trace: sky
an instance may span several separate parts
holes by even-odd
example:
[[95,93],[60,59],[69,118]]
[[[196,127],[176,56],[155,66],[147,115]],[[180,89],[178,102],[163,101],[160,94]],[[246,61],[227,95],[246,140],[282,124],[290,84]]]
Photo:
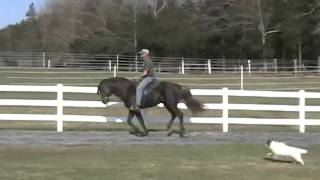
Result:
[[0,29],[5,27],[9,25],[10,24],[15,24],[19,22],[25,18],[25,15],[29,8],[28,8],[31,3],[33,2],[35,6],[37,12],[39,12],[42,7],[43,9],[46,0],[0,0]]

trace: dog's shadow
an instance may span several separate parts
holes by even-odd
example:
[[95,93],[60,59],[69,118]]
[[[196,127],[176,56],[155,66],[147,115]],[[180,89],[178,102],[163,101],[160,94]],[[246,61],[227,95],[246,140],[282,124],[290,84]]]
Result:
[[274,159],[269,157],[265,157],[262,159],[269,161],[279,163],[292,164],[294,163],[290,160],[280,159]]

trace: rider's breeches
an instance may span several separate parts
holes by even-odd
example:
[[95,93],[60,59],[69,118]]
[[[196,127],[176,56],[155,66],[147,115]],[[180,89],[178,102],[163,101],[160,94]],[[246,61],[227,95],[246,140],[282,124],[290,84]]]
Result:
[[141,101],[143,94],[143,92],[147,85],[152,82],[154,78],[152,77],[145,77],[139,84],[137,87],[136,92],[136,105],[140,106],[141,105]]

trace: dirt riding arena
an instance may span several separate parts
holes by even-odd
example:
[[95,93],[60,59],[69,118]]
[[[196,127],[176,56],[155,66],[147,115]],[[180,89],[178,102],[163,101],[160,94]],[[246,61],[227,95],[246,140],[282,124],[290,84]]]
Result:
[[66,146],[73,145],[77,146],[86,145],[131,145],[135,144],[152,145],[160,145],[164,144],[173,145],[206,144],[223,144],[227,143],[246,144],[259,144],[263,145],[268,138],[272,138],[302,147],[306,147],[318,144],[320,141],[320,133],[309,133],[303,134],[295,132],[231,132],[227,133],[217,132],[194,132],[188,133],[186,138],[181,138],[177,135],[172,135],[171,137],[167,137],[165,132],[151,132],[149,137],[139,137],[131,135],[127,132],[123,131],[99,132],[65,132],[59,133],[52,131],[22,131],[2,130],[0,133],[0,144],[3,145],[50,146]]

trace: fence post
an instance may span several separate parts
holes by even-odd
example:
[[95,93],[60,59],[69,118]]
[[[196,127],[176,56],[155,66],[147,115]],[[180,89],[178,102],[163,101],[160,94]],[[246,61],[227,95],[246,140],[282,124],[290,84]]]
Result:
[[243,85],[244,81],[243,77],[244,79],[243,74],[243,66],[242,64],[240,68],[241,70],[241,83],[240,87],[241,85],[241,90],[243,90]]
[[305,92],[304,90],[300,90],[299,93],[299,122],[300,120],[299,125],[299,132],[301,133],[305,133]]
[[49,58],[48,63],[48,69],[52,68],[51,67],[51,60]]
[[248,71],[250,77],[251,75],[251,60],[249,58],[248,63]]
[[114,66],[114,76],[112,77],[116,77],[117,75],[117,68],[118,67]]
[[185,75],[183,74],[185,74],[185,69],[184,65],[185,67],[184,62],[184,58],[182,58],[181,63],[181,74]]
[[109,72],[113,71],[112,70],[112,64],[110,59],[109,61]]
[[208,59],[208,74],[211,74],[212,73],[211,68],[211,61],[212,60]]
[[318,72],[320,72],[320,55],[318,58]]
[[57,132],[62,132],[63,130],[63,84],[57,84]]
[[223,91],[223,98],[222,96],[223,110],[222,116],[223,124],[223,132],[228,132],[228,124],[229,126],[228,119],[228,88],[224,88],[222,89]]
[[135,72],[138,72],[138,56],[136,54],[135,59]]
[[295,59],[293,60],[294,66],[294,72],[296,76],[297,73],[297,59]]
[[116,58],[116,70],[119,70],[119,55],[117,53]]
[[274,59],[274,71],[277,75],[278,72],[277,59]]
[[44,69],[45,67],[45,62],[46,56],[44,51],[42,54],[42,65]]

